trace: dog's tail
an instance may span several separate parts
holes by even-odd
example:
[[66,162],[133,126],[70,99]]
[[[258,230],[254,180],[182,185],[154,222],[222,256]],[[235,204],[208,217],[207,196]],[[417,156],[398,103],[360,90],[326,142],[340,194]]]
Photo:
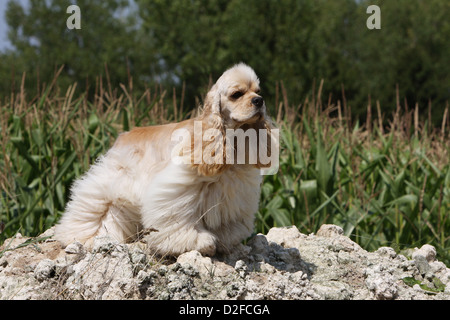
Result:
[[125,204],[119,204],[117,201],[117,195],[111,193],[119,187],[115,184],[117,172],[107,163],[109,159],[102,157],[83,177],[75,182],[71,189],[71,198],[67,205],[64,215],[56,226],[54,238],[59,241],[65,246],[77,240],[82,243],[94,238],[95,236],[107,234],[120,242],[126,242],[131,234],[136,234],[140,230],[136,230],[139,224],[139,217],[134,217],[134,210]]

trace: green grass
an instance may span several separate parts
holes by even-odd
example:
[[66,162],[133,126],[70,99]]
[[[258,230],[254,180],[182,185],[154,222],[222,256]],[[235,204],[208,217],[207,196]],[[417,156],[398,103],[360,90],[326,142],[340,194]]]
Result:
[[[297,107],[289,105],[285,94],[270,112],[281,130],[280,169],[276,175],[265,176],[262,188],[261,207],[257,215],[256,232],[266,233],[273,226],[295,225],[304,233],[316,232],[322,223],[340,224],[345,233],[367,250],[374,250],[381,246],[390,246],[400,250],[429,243],[437,248],[439,259],[450,265],[450,137],[447,105],[441,128],[431,128],[427,119],[418,119],[417,108],[408,111],[397,103],[396,113],[371,118],[371,108],[364,126],[350,120],[349,107],[344,104],[322,106],[320,92]],[[28,99],[24,89],[0,101],[0,220],[3,231],[0,235],[0,243],[17,232],[34,237],[55,224],[63,212],[71,183],[89,168],[90,164],[110,147],[119,133],[136,126],[164,123],[188,117],[182,110],[183,96],[171,91],[170,97],[159,87],[149,89],[142,95],[133,94],[132,83],[114,90],[99,79],[95,97],[88,99],[86,95],[75,96],[75,85],[61,93],[55,80],[37,98]]]

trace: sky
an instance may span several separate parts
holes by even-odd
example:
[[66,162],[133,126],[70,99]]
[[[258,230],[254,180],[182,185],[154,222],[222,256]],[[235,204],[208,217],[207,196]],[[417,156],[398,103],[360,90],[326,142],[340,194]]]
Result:
[[[8,39],[7,32],[7,28],[8,28],[7,24],[5,20],[5,12],[7,7],[7,3],[11,0],[0,0],[0,51],[4,51],[7,49],[12,49],[12,46]],[[14,0],[20,2],[18,3],[26,4],[28,0]]]
[[11,44],[9,42],[7,38],[7,25],[5,19],[5,13],[8,0],[0,0],[0,51],[3,51],[8,48],[11,48]]
[[[4,51],[7,49],[14,49],[8,39],[7,32],[8,34],[8,28],[7,24],[5,20],[5,13],[7,6],[8,2],[12,0],[0,0],[0,52]],[[20,3],[23,5],[27,5],[28,1],[29,0],[13,0]],[[131,1],[132,5],[135,1]]]

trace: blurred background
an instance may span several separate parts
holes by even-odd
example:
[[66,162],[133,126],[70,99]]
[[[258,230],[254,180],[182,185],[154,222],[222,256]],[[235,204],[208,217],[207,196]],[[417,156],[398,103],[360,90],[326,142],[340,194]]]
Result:
[[[276,88],[283,88],[293,105],[301,104],[323,80],[323,95],[334,102],[345,98],[354,117],[364,120],[369,97],[374,104],[378,99],[382,113],[395,111],[397,97],[402,105],[412,109],[417,102],[421,113],[431,111],[432,121],[440,126],[445,105],[450,98],[450,2],[445,0],[406,0],[384,1],[332,0],[286,0],[280,1],[262,0],[110,0],[102,1],[80,0],[0,0],[0,96],[5,97],[20,87],[23,73],[26,73],[25,86],[29,95],[34,95],[51,79],[60,66],[65,65],[58,82],[63,87],[78,82],[78,91],[94,90],[97,77],[108,77],[113,87],[128,82],[129,76],[133,78],[133,89],[138,92],[157,83],[185,93],[185,108],[193,108],[208,88],[208,84],[234,63],[242,61],[252,66],[262,80],[265,97],[269,104],[275,102]],[[67,6],[75,4],[81,8],[81,30],[70,30],[66,28]],[[367,7],[376,3],[381,9],[381,30],[370,30],[366,27]]]

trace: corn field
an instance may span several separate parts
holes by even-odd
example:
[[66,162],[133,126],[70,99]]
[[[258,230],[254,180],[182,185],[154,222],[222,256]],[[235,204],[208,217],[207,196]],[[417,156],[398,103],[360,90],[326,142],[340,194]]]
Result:
[[[411,108],[396,101],[391,115],[381,114],[379,103],[368,101],[365,125],[351,119],[351,111],[344,98],[336,104],[322,102],[322,81],[319,88],[300,105],[291,105],[281,85],[273,105],[268,109],[280,130],[281,149],[278,174],[264,177],[262,188],[260,208],[256,216],[255,232],[265,233],[273,226],[296,225],[302,233],[316,232],[322,224],[329,223],[341,226],[346,234],[370,252],[382,246],[390,246],[399,251],[429,243],[435,246],[441,261],[450,265],[450,117],[447,103],[443,114],[441,128],[431,127],[427,116],[419,115],[418,106]],[[64,211],[71,183],[86,171],[99,155],[107,151],[120,133],[133,127],[178,121],[192,116],[192,112],[183,111],[183,92],[167,91],[160,87],[149,88],[142,94],[133,93],[133,81],[114,89],[99,77],[92,99],[85,93],[76,95],[76,83],[61,93],[56,78],[34,98],[28,98],[23,86],[19,91],[1,99],[0,106],[0,243],[17,232],[30,236],[36,236],[56,223]]]

